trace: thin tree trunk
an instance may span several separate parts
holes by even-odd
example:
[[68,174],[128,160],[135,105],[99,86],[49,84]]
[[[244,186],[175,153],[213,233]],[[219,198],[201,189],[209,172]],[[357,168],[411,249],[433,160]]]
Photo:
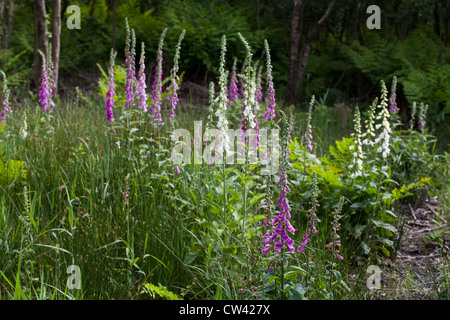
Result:
[[41,73],[42,59],[39,53],[39,49],[47,58],[48,54],[48,49],[47,28],[45,16],[46,15],[45,4],[45,0],[35,0],[34,3],[34,58],[33,66],[34,72],[34,83],[36,88],[39,88]]
[[87,25],[88,31],[92,28],[91,27],[92,21],[95,10],[96,0],[92,0],[91,5],[91,6],[89,14],[88,23],[88,27]]
[[5,1],[7,0],[0,0],[0,39],[2,39],[4,29],[3,31],[3,16],[5,5]]
[[52,59],[54,70],[53,69],[54,91],[54,95],[56,95],[58,91],[59,68],[60,46],[61,22],[61,0],[52,0],[52,15],[51,19],[52,19],[51,25],[52,33]]
[[301,11],[302,1],[300,0],[294,0],[293,5],[291,22],[290,39],[290,52],[289,56],[290,62],[289,76],[287,86],[286,99],[285,103],[288,105],[294,103],[296,92],[296,78],[298,67],[299,61],[300,49],[302,34],[302,9]]
[[14,16],[14,1],[12,0],[8,0],[7,22],[7,26],[4,39],[3,46],[4,49],[8,47],[9,41],[10,40],[13,28]]
[[[351,37],[350,44],[354,42],[357,37],[358,32],[359,20],[359,13],[361,5],[360,0],[355,0],[354,21]],[[338,87],[346,75],[348,70],[350,60],[347,56],[345,67],[341,75],[338,80],[333,87],[334,89]]]
[[260,0],[256,0],[256,25],[258,30],[260,30],[259,16],[260,14]]
[[112,0],[112,4],[113,22],[113,28],[112,43],[112,47],[115,51],[116,49],[116,10],[117,2],[116,0]]
[[323,24],[328,17],[331,13],[336,2],[336,0],[332,0],[324,14],[315,25],[314,28],[310,34],[306,43],[305,48],[302,53],[302,56],[298,73],[298,85],[295,90],[294,101],[297,101],[298,96],[302,86],[304,75],[309,57],[310,52],[314,41],[317,37]]

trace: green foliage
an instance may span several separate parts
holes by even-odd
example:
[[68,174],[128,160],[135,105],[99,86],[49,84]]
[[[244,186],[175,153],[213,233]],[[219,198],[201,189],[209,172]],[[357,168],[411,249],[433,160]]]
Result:
[[383,38],[375,33],[369,36],[374,38],[364,46],[356,42],[350,45],[342,47],[342,51],[350,58],[355,67],[363,73],[372,83],[376,83],[380,75],[391,78],[396,74],[403,93],[410,104],[420,101],[431,106],[429,110],[429,117],[432,129],[440,138],[448,135],[447,124],[450,111],[450,51],[448,47],[442,46],[438,37],[427,27],[422,25],[414,30],[403,41],[395,38]]
[[153,299],[157,296],[164,299],[171,300],[183,300],[178,296],[170,291],[165,287],[160,284],[157,286],[151,283],[144,283],[143,286],[141,293],[146,293],[150,295]]

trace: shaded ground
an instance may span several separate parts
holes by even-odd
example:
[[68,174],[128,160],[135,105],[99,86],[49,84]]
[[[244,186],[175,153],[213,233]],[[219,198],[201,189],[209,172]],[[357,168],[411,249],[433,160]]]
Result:
[[381,289],[373,295],[373,299],[406,299],[410,300],[429,299],[450,299],[449,288],[450,284],[449,263],[450,232],[446,220],[442,218],[437,199],[433,198],[427,200],[421,205],[415,208],[409,204],[404,206],[403,235],[396,259],[384,261],[384,266],[380,266],[383,272],[381,279]]

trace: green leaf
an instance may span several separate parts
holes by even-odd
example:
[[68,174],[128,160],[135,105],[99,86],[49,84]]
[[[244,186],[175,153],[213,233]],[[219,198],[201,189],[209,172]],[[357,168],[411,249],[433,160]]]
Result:
[[362,203],[360,202],[356,202],[354,203],[349,207],[352,208],[363,208],[366,206]]
[[371,248],[369,247],[367,243],[363,242],[362,243],[362,248],[365,255],[366,253],[366,255],[370,252]]
[[189,252],[184,259],[183,263],[186,265],[190,265],[196,258],[199,254],[198,252]]
[[393,243],[393,241],[389,239],[376,235],[377,240],[382,243],[391,248],[394,248]]
[[397,234],[397,229],[392,225],[388,223],[383,222],[379,220],[373,220],[373,219],[371,220],[375,225],[376,226],[380,228],[385,229],[395,234],[396,232]]

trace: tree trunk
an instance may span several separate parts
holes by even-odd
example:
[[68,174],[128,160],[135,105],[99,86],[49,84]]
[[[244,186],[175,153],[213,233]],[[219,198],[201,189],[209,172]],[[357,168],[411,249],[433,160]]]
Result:
[[42,59],[39,53],[39,49],[47,58],[48,54],[48,49],[47,28],[45,14],[46,16],[45,4],[45,0],[35,0],[34,3],[34,61],[33,65],[34,73],[34,83],[36,88],[39,88],[40,82],[41,73]]
[[[358,35],[359,19],[359,14],[361,6],[360,0],[355,0],[354,17],[354,22],[351,35],[350,38],[350,44],[352,44],[356,39]],[[346,59],[345,67],[341,75],[338,80],[333,87],[333,89],[337,88],[346,75],[349,67],[350,59],[348,56]]]
[[7,22],[7,26],[3,43],[3,48],[6,49],[10,40],[13,28],[14,14],[14,1],[12,0],[8,0]]
[[320,19],[315,25],[308,38],[306,42],[305,49],[303,50],[299,68],[298,73],[298,84],[295,89],[294,93],[294,102],[298,100],[299,92],[301,89],[306,68],[313,42],[317,38],[321,28],[326,19],[328,18],[331,13],[336,2],[336,0],[332,0],[324,14]]
[[116,0],[112,0],[113,4],[112,3],[113,19],[113,29],[112,42],[112,46],[113,50],[116,50],[116,12],[117,2]]
[[296,80],[299,61],[300,49],[302,33],[302,9],[301,11],[302,1],[300,0],[294,0],[293,5],[291,22],[290,39],[290,52],[289,56],[290,62],[289,76],[287,86],[287,90],[285,104],[289,105],[294,103],[296,92]]
[[60,46],[61,22],[61,0],[53,0],[52,3],[51,27],[52,31],[52,54],[53,70],[54,90],[53,94],[56,95],[58,91],[59,68]]
[[3,16],[5,5],[5,1],[7,0],[0,0],[0,39],[2,39],[4,29],[3,31]]
[[95,10],[96,0],[92,0],[91,4],[90,13],[89,11],[88,26],[87,24],[88,32],[91,28],[91,26],[93,17]]

